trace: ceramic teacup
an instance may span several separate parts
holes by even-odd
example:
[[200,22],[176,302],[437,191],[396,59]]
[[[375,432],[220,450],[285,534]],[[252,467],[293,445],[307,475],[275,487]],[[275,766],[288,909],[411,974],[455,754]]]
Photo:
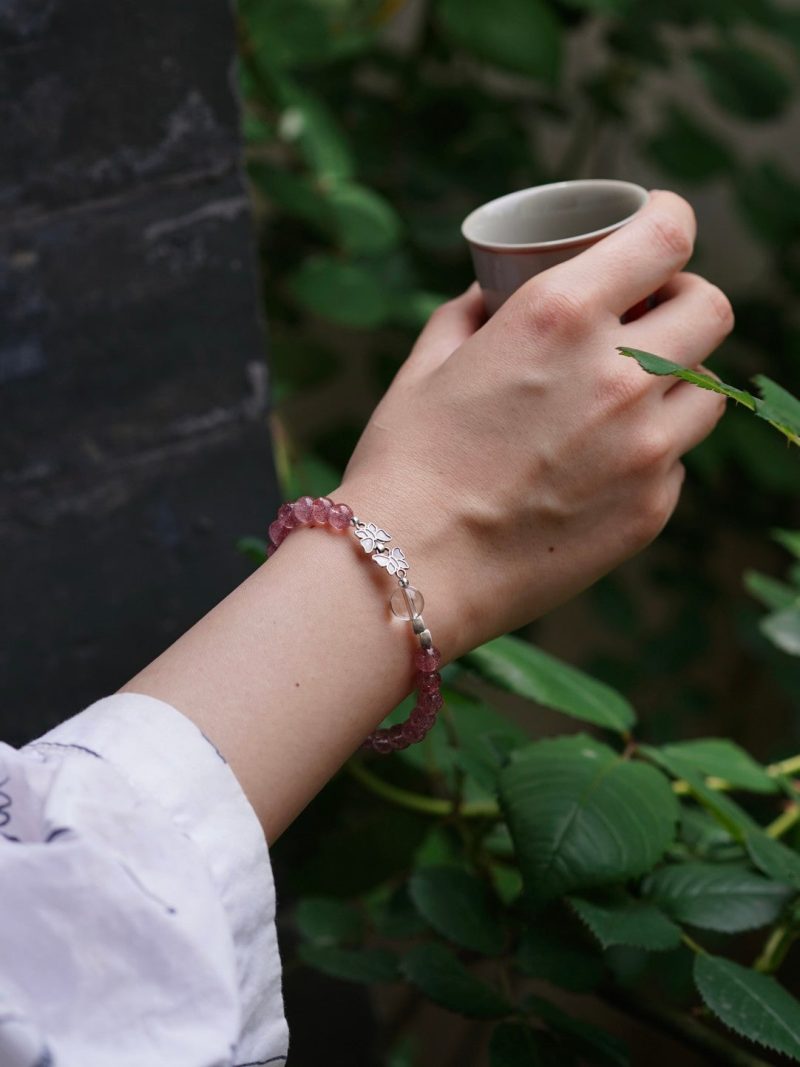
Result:
[[649,198],[644,188],[630,182],[608,179],[587,179],[551,183],[514,192],[483,204],[466,217],[462,225],[462,232],[470,246],[477,278],[481,286],[488,314],[492,315],[516,289],[531,277],[570,258],[628,222]]

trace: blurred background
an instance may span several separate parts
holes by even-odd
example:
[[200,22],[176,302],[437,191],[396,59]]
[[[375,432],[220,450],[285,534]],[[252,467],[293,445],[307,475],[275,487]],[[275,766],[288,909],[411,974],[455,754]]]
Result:
[[[0,176],[2,479],[0,503],[6,636],[0,652],[3,739],[19,744],[123,682],[246,574],[279,499],[333,488],[365,421],[432,309],[473,277],[459,222],[475,205],[514,189],[561,178],[615,177],[680,191],[697,209],[700,236],[693,265],[732,296],[738,329],[711,366],[734,385],[764,372],[797,394],[800,389],[800,8],[771,0],[241,0],[235,11],[214,0],[179,10],[154,3],[37,0],[0,9],[5,157]],[[690,472],[679,511],[656,546],[529,630],[534,642],[620,688],[639,709],[649,741],[717,734],[731,736],[764,761],[796,750],[800,737],[800,664],[766,638],[750,569],[781,578],[792,557],[770,531],[800,526],[797,456],[766,425],[730,409],[715,435],[687,459]],[[402,865],[420,842],[415,822],[395,819],[389,849],[378,809],[369,827],[352,819],[352,789],[337,779],[275,848],[293,1065],[418,1067],[484,1064],[485,1034],[428,1004],[318,975],[295,959],[291,901],[297,893],[360,893]],[[629,1033],[635,1062],[667,1063],[683,1052],[642,1029]],[[554,730],[553,721],[509,697],[504,711],[534,736]]]
[[[367,418],[433,307],[469,284],[473,274],[459,223],[479,203],[517,188],[569,177],[612,177],[678,190],[698,212],[699,238],[692,267],[726,289],[734,304],[738,328],[711,365],[727,380],[743,386],[754,373],[766,373],[796,393],[800,382],[800,7],[770,0],[393,0],[388,1],[241,0],[238,19],[247,167],[253,195],[270,338],[276,460],[289,496],[333,487]],[[779,577],[792,558],[769,537],[772,528],[798,526],[798,459],[777,434],[739,410],[730,410],[712,438],[687,459],[690,473],[678,513],[656,546],[529,630],[534,642],[619,687],[639,709],[650,739],[728,734],[763,760],[787,751],[800,735],[800,668],[758,630],[762,608],[748,592],[743,575],[753,567]],[[484,1064],[479,1027],[413,1003],[385,1011],[373,1046],[351,1037],[352,1016],[338,1019],[349,1063]],[[342,818],[324,816],[342,810],[335,784],[277,848],[286,857],[287,891],[357,892]],[[630,1032],[634,1063],[687,1061],[685,1050]],[[348,873],[304,869],[300,859],[310,849],[347,857]],[[554,723],[509,700],[505,711],[534,735],[553,731]],[[417,1035],[391,1059],[392,1034]],[[297,1018],[295,1053],[303,1057],[303,1019]]]

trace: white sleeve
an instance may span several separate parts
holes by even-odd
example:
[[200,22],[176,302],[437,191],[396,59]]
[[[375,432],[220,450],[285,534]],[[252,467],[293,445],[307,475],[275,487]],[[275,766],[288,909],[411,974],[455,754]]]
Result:
[[275,920],[275,892],[267,847],[260,826],[233,773],[213,746],[189,719],[161,701],[134,694],[119,694],[100,701],[19,751],[0,742],[0,1063],[4,1067],[230,1067],[285,1063],[288,1048]]

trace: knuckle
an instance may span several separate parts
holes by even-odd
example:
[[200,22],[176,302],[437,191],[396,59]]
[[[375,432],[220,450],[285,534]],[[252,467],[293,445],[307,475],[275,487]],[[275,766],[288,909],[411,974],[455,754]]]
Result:
[[641,548],[651,543],[661,532],[671,516],[677,502],[675,491],[661,480],[657,485],[651,487],[640,499],[639,506],[632,520],[631,537],[637,547]]
[[674,260],[684,263],[690,258],[693,250],[693,241],[688,228],[680,223],[671,215],[662,211],[657,211],[652,214],[650,221],[653,239],[658,249]]
[[630,461],[634,470],[650,471],[661,467],[670,454],[671,444],[669,436],[664,430],[654,427],[649,427],[639,434],[630,451]]
[[591,301],[577,291],[563,288],[551,282],[540,282],[532,286],[527,296],[527,317],[534,329],[540,334],[562,336],[573,336],[583,331],[589,325],[593,312]]
[[638,368],[629,368],[621,364],[613,370],[609,370],[600,376],[597,387],[598,399],[602,411],[613,413],[622,412],[632,407],[642,398],[648,387],[647,375]]
[[708,283],[708,299],[712,309],[717,318],[725,336],[732,331],[734,325],[735,319],[733,308],[729,299],[725,293],[718,287],[712,283]]

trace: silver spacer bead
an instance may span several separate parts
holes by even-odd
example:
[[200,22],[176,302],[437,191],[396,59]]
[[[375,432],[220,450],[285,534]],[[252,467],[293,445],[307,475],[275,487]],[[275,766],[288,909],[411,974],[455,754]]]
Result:
[[432,637],[430,631],[425,627],[418,635],[421,647],[427,650],[432,647]]
[[415,634],[420,634],[424,632],[426,628],[422,615],[412,620],[412,627]]
[[361,521],[358,516],[354,515],[353,515],[351,519],[351,523],[354,527],[358,527],[361,523]]
[[403,577],[399,578],[399,583],[401,587],[408,587],[410,583],[407,577],[403,576]]

